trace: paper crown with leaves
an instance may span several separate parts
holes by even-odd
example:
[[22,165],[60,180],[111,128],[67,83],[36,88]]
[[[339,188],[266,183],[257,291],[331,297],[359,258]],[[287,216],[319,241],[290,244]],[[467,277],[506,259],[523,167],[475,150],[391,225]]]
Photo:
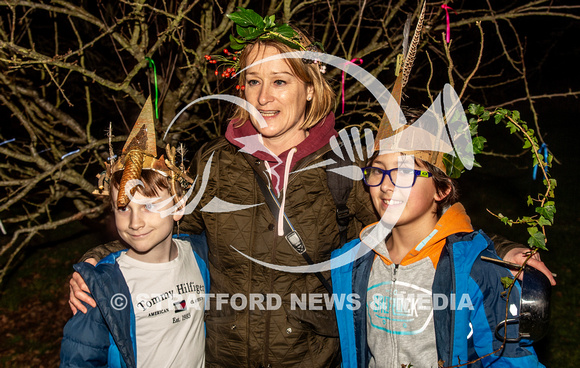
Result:
[[[107,165],[106,171],[98,175],[99,180],[98,188],[93,194],[104,195],[110,195],[109,186],[111,176],[117,172],[124,171],[120,182],[117,203],[117,207],[122,208],[129,204],[130,199],[126,192],[126,186],[132,180],[140,180],[142,170],[152,170],[166,177],[171,178],[171,188],[172,194],[176,194],[175,186],[178,182],[184,189],[188,189],[193,182],[184,169],[183,160],[179,166],[175,163],[176,149],[167,144],[166,151],[167,159],[163,154],[157,159],[157,153],[154,111],[151,98],[149,96],[123,148],[120,158],[116,160],[111,156],[111,163]],[[137,189],[136,185],[129,191],[132,196]]]
[[[239,69],[239,54],[247,45],[252,44],[258,41],[266,41],[270,40],[282,43],[294,50],[301,51],[323,52],[324,50],[321,43],[313,41],[299,32],[287,23],[277,23],[274,15],[263,17],[251,9],[247,9],[242,7],[238,7],[237,11],[227,15],[228,18],[232,20],[235,25],[235,35],[229,35],[230,46],[233,51],[224,50],[225,56],[219,55],[213,56],[205,55],[206,60],[210,63],[215,64],[219,63],[220,67],[227,67],[221,77],[234,77]],[[303,59],[304,63],[318,63],[320,72],[324,73],[326,68],[323,64],[318,61],[307,59]],[[216,70],[216,75],[220,74]]]
[[[437,150],[408,150],[408,147],[434,147],[438,145],[434,142],[424,142],[426,140],[437,140],[436,136],[431,137],[427,134],[423,134],[420,127],[412,125],[404,125],[394,130],[393,125],[385,113],[381,120],[375,140],[375,150],[383,152],[399,152],[415,156],[415,157],[430,163],[442,170],[446,173],[446,167],[443,160],[444,153]],[[426,2],[424,2],[412,40],[409,46],[404,44],[403,49],[403,54],[399,59],[398,74],[391,93],[392,97],[387,104],[387,108],[391,111],[398,111],[396,104],[401,107],[402,91],[408,80],[410,73],[416,54],[424,19]],[[443,151],[448,150],[452,150],[452,147],[438,147]],[[407,35],[405,35],[403,40],[407,40]],[[408,29],[404,32],[408,35]],[[420,134],[413,134],[420,131]],[[421,139],[423,142],[416,142]]]

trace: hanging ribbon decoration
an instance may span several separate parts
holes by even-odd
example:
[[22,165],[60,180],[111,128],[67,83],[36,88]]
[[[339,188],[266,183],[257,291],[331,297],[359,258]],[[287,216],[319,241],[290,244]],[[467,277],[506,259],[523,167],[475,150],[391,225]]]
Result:
[[441,7],[442,8],[445,10],[446,14],[446,42],[449,43],[450,43],[450,23],[449,10],[453,10],[455,14],[457,14],[452,8],[445,4],[442,4]]
[[[544,161],[542,164],[545,168],[546,174],[548,171],[548,152],[547,145],[546,143],[542,143],[538,152],[541,156],[543,153],[543,157]],[[536,164],[533,169],[533,180],[536,180],[538,167],[538,164]]]
[[[341,90],[342,94],[341,98],[342,102],[342,114],[344,114],[345,102],[345,72],[343,69],[342,73],[342,77]],[[350,63],[355,64],[362,65],[363,61],[363,59],[359,58],[353,58],[353,59],[345,64],[347,65]]]
[[155,105],[156,119],[159,119],[158,102],[158,87],[157,78],[156,67],[154,62],[151,58],[147,57],[145,58],[148,62],[148,66],[153,68],[154,78],[155,98]]

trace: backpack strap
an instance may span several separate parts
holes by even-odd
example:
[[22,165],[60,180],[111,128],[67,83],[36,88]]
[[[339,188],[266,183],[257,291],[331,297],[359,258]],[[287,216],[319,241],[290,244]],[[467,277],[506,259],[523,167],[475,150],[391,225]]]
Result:
[[349,160],[340,158],[335,152],[331,150],[325,154],[324,160],[331,159],[335,161],[335,163],[328,165],[326,170],[327,176],[327,184],[336,205],[336,218],[339,229],[340,239],[340,246],[346,244],[348,227],[352,216],[346,204],[353,186],[353,183],[351,179],[331,171],[329,169],[337,168],[344,165],[345,161],[348,164],[353,163]]

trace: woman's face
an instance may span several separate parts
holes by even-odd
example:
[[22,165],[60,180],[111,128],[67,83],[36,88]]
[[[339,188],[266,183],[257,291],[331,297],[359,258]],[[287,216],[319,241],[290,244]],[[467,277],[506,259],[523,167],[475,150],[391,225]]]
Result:
[[[306,102],[313,96],[313,87],[307,85],[295,76],[285,59],[278,59],[247,68],[246,73],[245,94],[247,101],[257,108],[267,123],[267,127],[261,127],[254,118],[250,117],[252,124],[262,135],[266,143],[283,144],[288,149],[300,143],[305,137],[305,131],[300,129],[305,117]],[[271,56],[279,54],[278,50],[271,46],[253,47],[248,56],[249,64]]]

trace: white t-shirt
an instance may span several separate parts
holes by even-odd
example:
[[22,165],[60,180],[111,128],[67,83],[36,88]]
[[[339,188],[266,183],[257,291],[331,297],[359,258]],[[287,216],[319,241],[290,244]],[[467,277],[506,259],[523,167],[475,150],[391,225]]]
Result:
[[205,286],[191,247],[186,240],[173,239],[178,248],[178,256],[172,261],[165,263],[147,263],[136,260],[123,253],[117,260],[130,292],[136,320],[137,352],[137,367],[142,368],[153,367],[157,368],[168,367],[205,367],[205,337],[204,320]]

